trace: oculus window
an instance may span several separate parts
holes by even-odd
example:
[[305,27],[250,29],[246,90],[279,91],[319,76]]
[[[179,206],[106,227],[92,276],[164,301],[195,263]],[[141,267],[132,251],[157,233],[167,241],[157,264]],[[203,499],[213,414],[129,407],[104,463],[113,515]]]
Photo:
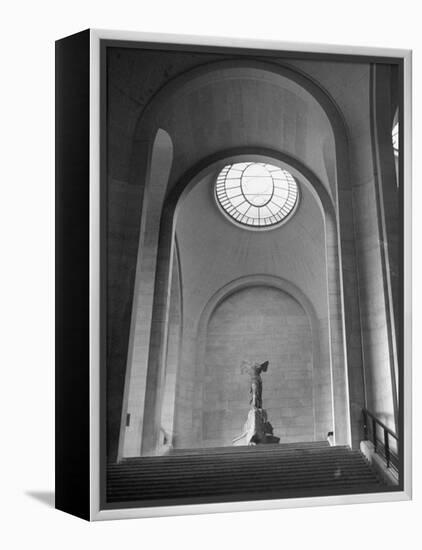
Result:
[[217,203],[224,214],[236,223],[253,228],[271,228],[279,225],[289,217],[294,211],[298,201],[298,189],[295,179],[288,171],[267,163],[245,162],[226,165],[218,175],[215,187],[215,196]]

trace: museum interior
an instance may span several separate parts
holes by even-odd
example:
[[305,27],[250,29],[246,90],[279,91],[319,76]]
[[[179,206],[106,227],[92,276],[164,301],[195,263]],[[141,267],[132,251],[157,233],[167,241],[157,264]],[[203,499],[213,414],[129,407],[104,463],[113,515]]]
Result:
[[214,495],[235,499],[246,493],[298,495],[390,490],[400,486],[401,455],[402,269],[401,189],[399,183],[399,65],[337,57],[276,56],[271,52],[165,49],[107,48],[107,96],[106,341],[106,394],[107,494],[110,502],[143,500],[176,497]]

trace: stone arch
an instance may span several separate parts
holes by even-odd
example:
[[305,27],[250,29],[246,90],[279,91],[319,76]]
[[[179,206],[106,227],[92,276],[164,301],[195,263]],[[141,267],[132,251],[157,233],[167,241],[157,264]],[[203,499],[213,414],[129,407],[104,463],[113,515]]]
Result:
[[118,458],[132,453],[136,454],[139,448],[142,432],[142,407],[132,406],[131,426],[126,426],[126,416],[128,408],[133,403],[139,404],[139,399],[143,400],[143,391],[145,387],[146,353],[149,344],[150,328],[153,306],[154,278],[159,240],[159,218],[155,214],[161,207],[171,168],[173,156],[173,145],[170,137],[164,129],[158,129],[148,157],[145,188],[144,192],[140,222],[137,262],[134,287],[126,369],[126,376],[121,414]]
[[[224,68],[250,67],[278,75],[295,83],[315,100],[326,115],[333,132],[335,149],[335,165],[331,171],[331,177],[335,179],[335,194],[330,197],[330,192],[316,191],[326,211],[330,213],[327,224],[331,227],[328,234],[333,237],[327,246],[330,256],[340,268],[336,276],[336,286],[341,290],[335,295],[330,296],[333,302],[332,309],[343,314],[343,322],[339,319],[331,341],[336,342],[332,354],[337,362],[344,364],[347,372],[353,372],[354,382],[349,386],[346,374],[346,389],[335,390],[337,402],[347,403],[350,394],[350,407],[354,412],[355,421],[362,404],[363,388],[360,320],[356,273],[343,265],[343,255],[348,258],[347,266],[352,265],[355,252],[353,239],[354,223],[350,205],[352,200],[349,175],[348,134],[342,113],[328,93],[315,82],[303,73],[286,65],[255,59],[234,59],[228,61],[208,63],[190,70],[172,79],[159,90],[144,109],[139,118],[134,136],[130,180],[131,184],[139,186],[140,203],[142,204],[145,184],[145,164],[141,158],[147,156],[150,145],[150,138],[160,122],[159,112],[169,99],[182,92],[185,86],[191,85],[196,79]],[[182,174],[172,171],[170,175],[166,201],[163,205],[163,220],[168,218],[173,208],[172,202],[178,197],[182,182],[193,178],[201,163],[210,163],[212,156],[222,158],[227,152],[220,151],[197,162],[194,168],[189,168]],[[169,227],[163,221],[160,233],[160,249],[166,249],[173,233],[164,235],[165,231],[169,232]],[[340,441],[350,442],[350,426],[337,431]],[[354,421],[352,438],[353,444],[358,444],[360,437],[359,427]],[[290,155],[289,161],[307,170],[299,160]],[[272,159],[283,154],[278,151],[271,150]],[[157,352],[151,348],[149,363]],[[315,177],[313,181],[324,187],[320,179]],[[347,340],[343,339],[346,332],[350,336]],[[251,146],[249,151],[260,149]],[[162,259],[167,254],[161,251]],[[325,155],[325,159],[331,159],[330,155]],[[158,287],[161,284],[157,275]],[[159,295],[162,290],[157,289]]]
[[236,69],[240,67],[254,68],[259,69],[282,76],[294,82],[308,92],[321,106],[328,118],[338,141],[342,141],[344,146],[347,139],[347,127],[340,109],[328,93],[316,82],[295,67],[291,67],[286,63],[277,63],[254,58],[245,58],[210,62],[189,70],[173,78],[169,81],[156,92],[140,114],[136,126],[134,137],[135,141],[141,141],[150,134],[157,122],[157,113],[170,98],[181,91],[183,87],[203,76],[227,68]]
[[[324,218],[326,234],[326,243],[327,265],[332,269],[327,277],[327,293],[329,301],[328,330],[330,345],[329,349],[333,393],[332,400],[335,411],[334,420],[335,437],[338,443],[350,443],[350,426],[347,365],[344,349],[344,328],[341,321],[344,314],[341,298],[341,281],[336,218],[331,198],[325,188],[314,174],[298,160],[277,151],[238,148],[234,151],[222,151],[211,158],[204,159],[185,174],[167,197],[161,218],[159,256],[157,260],[157,268],[155,294],[155,304],[152,321],[155,330],[151,333],[144,417],[153,419],[144,432],[142,453],[153,453],[156,446],[156,439],[160,428],[161,400],[160,396],[166,349],[165,332],[168,316],[168,305],[166,299],[171,274],[169,268],[173,251],[175,224],[177,217],[177,207],[192,187],[209,171],[217,171],[223,165],[229,162],[240,161],[247,159],[267,162],[285,167],[309,187],[318,201]],[[150,373],[157,374],[150,378]]]
[[[205,78],[214,78],[222,71],[237,71],[243,69],[252,69],[278,77],[292,83],[317,105],[326,116],[334,136],[335,152],[335,166],[331,173],[336,179],[336,184],[339,189],[350,189],[350,183],[348,165],[348,130],[342,114],[335,102],[327,92],[312,79],[299,70],[284,63],[276,63],[253,58],[209,62],[189,70],[173,78],[169,81],[156,92],[140,114],[135,129],[133,142],[132,167],[130,178],[132,184],[142,186],[142,165],[139,161],[139,151],[148,147],[150,136],[154,134],[159,126],[165,127],[165,122],[160,118],[165,111],[165,106],[174,98],[182,95],[191,89]],[[178,180],[182,174],[175,174],[172,183]]]
[[280,289],[290,295],[300,304],[307,314],[311,322],[312,327],[316,330],[317,315],[314,306],[307,296],[293,283],[278,276],[263,274],[256,274],[239,278],[229,282],[217,291],[208,301],[203,310],[197,326],[197,334],[199,339],[204,332],[212,314],[219,305],[232,294],[244,288],[261,285]]
[[[328,335],[323,332],[327,330],[320,321],[312,303],[306,295],[293,283],[280,277],[264,274],[256,274],[235,279],[222,287],[210,298],[203,310],[197,326],[197,351],[195,379],[196,383],[194,394],[197,398],[197,402],[193,404],[193,439],[190,443],[188,438],[182,438],[182,445],[194,445],[202,440],[202,421],[203,409],[201,399],[201,385],[204,379],[207,332],[210,320],[220,305],[233,295],[245,289],[261,287],[278,290],[291,298],[300,305],[308,319],[311,331],[312,345],[313,379],[314,386],[312,390],[312,405],[314,409],[314,435],[318,438],[325,437],[327,431],[331,431],[333,423],[332,390],[331,383],[323,385],[322,380],[331,380],[330,365],[322,358],[328,352],[321,349],[324,343],[328,344]],[[182,433],[182,426],[178,426],[177,432]]]

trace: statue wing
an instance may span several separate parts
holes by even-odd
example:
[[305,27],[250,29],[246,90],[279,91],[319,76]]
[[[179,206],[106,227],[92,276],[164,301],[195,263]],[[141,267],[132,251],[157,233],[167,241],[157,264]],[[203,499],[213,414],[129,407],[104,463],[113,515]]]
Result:
[[266,372],[269,364],[269,361],[266,361],[260,365],[260,370],[264,372]]

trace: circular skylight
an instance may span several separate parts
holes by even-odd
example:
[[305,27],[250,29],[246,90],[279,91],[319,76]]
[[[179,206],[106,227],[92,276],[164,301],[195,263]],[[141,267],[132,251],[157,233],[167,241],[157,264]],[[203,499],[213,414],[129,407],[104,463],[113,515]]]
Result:
[[290,215],[296,206],[298,198],[298,190],[297,185],[293,177],[288,171],[267,163],[244,162],[227,165],[222,169],[218,176],[215,188],[215,194],[217,202],[225,214],[234,221],[243,225],[256,228],[267,228],[278,225]]

